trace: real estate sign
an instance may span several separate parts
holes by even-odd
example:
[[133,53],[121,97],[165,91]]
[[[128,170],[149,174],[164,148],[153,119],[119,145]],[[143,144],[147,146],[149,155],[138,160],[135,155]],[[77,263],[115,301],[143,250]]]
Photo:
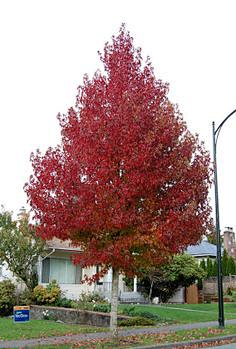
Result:
[[30,317],[30,307],[28,306],[14,306],[13,311],[14,318],[14,322],[25,322],[29,321]]

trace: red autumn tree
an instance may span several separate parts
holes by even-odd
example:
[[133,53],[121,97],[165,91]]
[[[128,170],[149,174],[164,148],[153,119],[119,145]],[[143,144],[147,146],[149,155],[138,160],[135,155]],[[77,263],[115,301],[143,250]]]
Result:
[[91,80],[85,75],[83,86],[79,87],[76,106],[70,109],[66,115],[59,115],[62,139],[61,145],[54,149],[49,148],[43,156],[39,151],[31,157],[34,172],[25,188],[32,208],[39,223],[38,231],[41,236],[48,239],[55,237],[69,240],[83,248],[83,253],[74,259],[84,267],[100,265],[104,274],[109,268],[113,268],[112,307],[112,328],[116,327],[116,317],[113,313],[117,310],[118,276],[120,272],[130,276],[136,274],[140,267],[156,265],[167,255],[182,251],[190,244],[195,244],[206,231],[209,221],[210,210],[207,198],[210,181],[209,166],[209,156],[196,137],[189,132],[177,107],[170,102],[167,96],[169,86],[156,78],[149,58],[144,64],[140,49],[134,48],[130,35],[122,25],[118,36],[112,38],[112,44],[107,43],[100,57],[105,69],[104,73],[97,71]]

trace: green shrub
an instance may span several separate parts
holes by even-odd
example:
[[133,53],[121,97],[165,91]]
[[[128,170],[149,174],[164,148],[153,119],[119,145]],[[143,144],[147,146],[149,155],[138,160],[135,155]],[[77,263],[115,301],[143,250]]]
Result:
[[93,311],[104,312],[110,312],[110,304],[99,294],[95,292],[91,293],[83,293],[81,294],[79,300],[72,306],[83,310]]
[[59,299],[55,301],[54,305],[58,307],[71,308],[72,306],[71,307],[72,300],[70,299],[68,299],[64,297],[63,298],[59,298]]
[[90,302],[80,302],[80,300],[77,304],[77,308],[81,310],[89,310],[93,311],[94,309],[94,303]]
[[135,306],[131,306],[127,305],[128,306],[124,306],[122,309],[121,313],[129,316],[130,314],[132,317],[132,314],[135,310]]
[[236,302],[236,291],[234,290],[232,290],[232,294],[231,295],[233,303],[234,302]]
[[158,322],[162,320],[160,316],[157,314],[153,314],[147,311],[146,311],[139,309],[135,309],[137,310],[133,311],[132,316],[138,317],[142,317],[150,319],[156,322]]
[[147,311],[141,309],[134,306],[127,306],[122,309],[122,314],[123,314],[134,317],[138,317],[147,318],[152,320],[156,322],[163,320],[158,314],[153,314]]
[[12,314],[13,308],[13,307],[16,303],[15,285],[9,280],[5,280],[0,282],[0,315],[2,316],[6,316]]
[[93,311],[101,312],[105,312],[106,313],[111,311],[111,304],[101,303],[97,303],[93,305]]
[[33,303],[33,297],[34,299],[33,293],[28,289],[23,290],[20,294],[19,292],[18,297],[17,304],[20,305],[29,305]]
[[51,281],[46,287],[46,288],[41,285],[36,286],[33,291],[34,298],[37,304],[41,305],[42,304],[50,305],[54,305],[56,301],[60,300],[61,292],[60,288],[55,280]]
[[79,300],[79,302],[86,303],[98,302],[101,303],[106,302],[106,301],[100,294],[96,292],[92,292],[86,293],[82,292],[84,293],[81,293]]
[[79,307],[79,305],[77,301],[73,300],[71,300],[71,308],[75,308],[75,309]]
[[155,325],[155,321],[154,320],[142,317],[131,317],[133,318],[122,320],[118,320],[118,326],[151,326]]

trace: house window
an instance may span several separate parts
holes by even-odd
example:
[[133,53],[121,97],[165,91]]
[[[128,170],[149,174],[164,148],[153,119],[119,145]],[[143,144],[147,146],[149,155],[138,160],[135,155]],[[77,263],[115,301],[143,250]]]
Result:
[[48,283],[52,281],[52,280],[56,280],[59,284],[79,284],[81,280],[82,274],[82,268],[78,265],[74,265],[70,259],[56,258],[47,258],[42,261],[42,283]]
[[[97,281],[97,285],[103,285],[103,283],[100,279]],[[98,264],[96,267],[96,273],[99,273],[100,269]]]

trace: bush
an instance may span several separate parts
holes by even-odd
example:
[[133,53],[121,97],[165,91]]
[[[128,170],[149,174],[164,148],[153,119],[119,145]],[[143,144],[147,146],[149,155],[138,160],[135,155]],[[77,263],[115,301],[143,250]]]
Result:
[[72,300],[70,299],[68,299],[64,297],[63,298],[59,298],[59,299],[55,301],[54,305],[60,307],[71,308],[72,306]]
[[107,301],[98,293],[94,292],[88,293],[83,293],[85,292],[81,293],[79,300],[79,302],[86,303],[87,303],[97,302],[102,303]]
[[128,315],[128,316],[137,317],[147,318],[152,320],[156,322],[163,320],[158,314],[153,314],[147,311],[141,309],[134,306],[127,306],[122,309],[122,313]]
[[136,309],[132,314],[133,314],[132,316],[138,317],[142,317],[150,319],[154,321],[154,322],[158,322],[162,320],[160,316],[159,315],[150,313],[146,311],[144,311],[140,309]]
[[135,306],[124,306],[122,309],[121,313],[130,316],[128,315],[132,316],[132,314],[135,310]]
[[46,288],[41,285],[36,286],[33,291],[34,298],[36,302],[36,304],[42,305],[43,304],[50,305],[54,305],[56,301],[60,300],[61,292],[60,288],[55,280],[54,280],[48,284]]
[[93,311],[101,312],[105,312],[106,313],[111,311],[111,304],[101,303],[97,303],[93,305]]
[[13,308],[13,307],[16,303],[15,285],[9,280],[5,280],[0,282],[0,315],[2,316],[6,316],[12,314]]
[[17,304],[20,305],[29,305],[33,303],[33,297],[34,299],[33,293],[28,289],[23,290],[20,294],[19,292],[18,297]]
[[94,309],[94,303],[90,302],[80,302],[80,300],[77,304],[77,308],[81,310],[88,310],[93,311]]
[[75,309],[79,307],[79,305],[77,301],[73,300],[71,300],[71,308],[75,308]]
[[[79,299],[76,307],[82,310],[96,311],[101,312],[110,312],[110,304],[108,303],[106,299],[105,299],[99,294],[95,292],[91,293],[83,293],[81,294]],[[75,307],[75,304],[73,304],[73,307]]]
[[234,290],[232,290],[232,294],[231,295],[233,303],[234,302],[236,302],[236,291]]
[[133,317],[133,318],[122,320],[118,320],[118,326],[151,326],[155,325],[155,321],[144,317]]

